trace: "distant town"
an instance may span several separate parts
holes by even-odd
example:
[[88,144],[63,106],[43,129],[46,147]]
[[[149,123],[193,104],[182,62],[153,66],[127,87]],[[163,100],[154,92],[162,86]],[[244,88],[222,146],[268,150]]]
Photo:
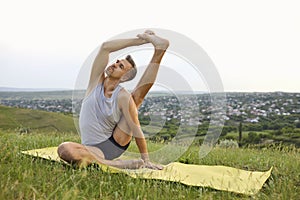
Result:
[[[276,115],[286,116],[296,114],[300,114],[300,93],[291,93],[275,92],[273,93],[226,93],[226,115],[223,113],[222,117],[226,120],[236,120],[238,116],[243,116],[243,122],[258,123],[262,117],[266,117]],[[182,118],[182,116],[186,116],[190,117],[194,112],[200,115],[198,116],[192,116],[198,118],[194,123],[198,123],[205,118],[209,118],[209,114],[218,112],[220,110],[219,106],[212,105],[210,96],[209,94],[185,95],[176,96],[159,94],[161,95],[149,95],[145,100],[139,110],[139,116],[160,116],[165,120],[170,120],[174,118]],[[27,97],[22,99],[22,95],[12,97],[2,96],[0,91],[0,104],[7,106],[13,107],[47,111],[52,112],[68,113],[69,114],[79,112],[75,108],[74,104],[80,105],[81,101],[79,100],[73,102],[73,107],[72,106],[72,100],[70,96],[66,96],[66,98],[61,97],[57,99],[41,97],[31,99]],[[199,106],[199,110],[195,109]]]
[[[269,93],[243,93],[239,92],[208,94],[209,93],[197,94],[188,94],[186,93],[174,94],[161,93],[149,93],[139,109],[139,118],[145,136],[150,138],[151,141],[167,142],[172,140],[172,138],[187,137],[193,135],[200,144],[203,140],[209,127],[219,129],[221,139],[238,141],[240,146],[252,144],[280,143],[291,144],[300,147],[300,93],[271,92]],[[71,91],[57,91],[55,92],[0,92],[0,104],[5,106],[61,113],[78,117],[80,113],[80,109],[84,93],[82,90],[75,93]],[[182,135],[178,134],[182,129]]]

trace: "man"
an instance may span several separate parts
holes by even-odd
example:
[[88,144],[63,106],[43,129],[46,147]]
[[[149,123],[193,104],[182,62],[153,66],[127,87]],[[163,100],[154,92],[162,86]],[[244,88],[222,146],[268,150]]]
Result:
[[[86,94],[82,104],[79,123],[81,135],[82,144],[71,142],[65,142],[59,145],[58,150],[59,156],[64,160],[70,163],[74,163],[80,166],[85,166],[95,162],[121,168],[136,168],[145,167],[153,169],[162,169],[162,166],[150,162],[145,139],[139,123],[137,110],[142,103],[143,100],[155,81],[161,59],[162,59],[169,44],[168,40],[155,35],[153,31],[147,30],[142,34],[138,34],[136,38],[128,39],[121,39],[104,42],[101,47],[94,61]],[[118,84],[133,79],[136,74],[136,66],[130,55],[124,59],[118,60],[113,64],[107,67],[110,53],[127,47],[140,45],[150,43],[154,46],[154,54],[142,77],[131,94],[125,89]],[[113,160],[122,154],[126,150],[130,143],[132,137],[134,137],[141,155],[141,159],[131,160]]]

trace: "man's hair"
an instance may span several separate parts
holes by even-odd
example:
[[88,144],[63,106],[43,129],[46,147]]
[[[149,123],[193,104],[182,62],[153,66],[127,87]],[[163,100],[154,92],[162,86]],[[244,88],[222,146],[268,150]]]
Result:
[[132,69],[131,69],[124,75],[124,79],[120,82],[124,82],[132,80],[134,77],[135,79],[136,73],[137,75],[137,70],[136,65],[134,61],[130,55],[127,55],[125,59],[132,65]]
[[131,56],[132,55],[127,55],[125,59],[131,64],[133,68],[136,68],[136,65],[134,61]]

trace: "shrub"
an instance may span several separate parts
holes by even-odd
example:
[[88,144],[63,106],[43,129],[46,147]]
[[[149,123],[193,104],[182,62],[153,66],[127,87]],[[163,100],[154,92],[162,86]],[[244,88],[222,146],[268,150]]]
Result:
[[231,139],[230,140],[224,139],[226,140],[221,140],[217,146],[217,147],[224,148],[238,148],[239,146],[237,142],[238,141],[235,141]]

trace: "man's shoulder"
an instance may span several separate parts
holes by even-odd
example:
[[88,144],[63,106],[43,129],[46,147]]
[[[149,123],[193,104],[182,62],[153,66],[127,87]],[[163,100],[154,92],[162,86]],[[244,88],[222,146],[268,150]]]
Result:
[[119,93],[118,95],[118,99],[127,99],[131,97],[131,93],[127,90],[124,88],[122,88]]
[[121,95],[130,96],[131,94],[128,90],[123,87],[120,89],[119,96]]
[[118,104],[120,109],[122,109],[125,107],[123,106],[128,106],[129,102],[132,102],[129,100],[133,97],[131,97],[131,93],[124,88],[122,88],[119,93],[118,98]]

